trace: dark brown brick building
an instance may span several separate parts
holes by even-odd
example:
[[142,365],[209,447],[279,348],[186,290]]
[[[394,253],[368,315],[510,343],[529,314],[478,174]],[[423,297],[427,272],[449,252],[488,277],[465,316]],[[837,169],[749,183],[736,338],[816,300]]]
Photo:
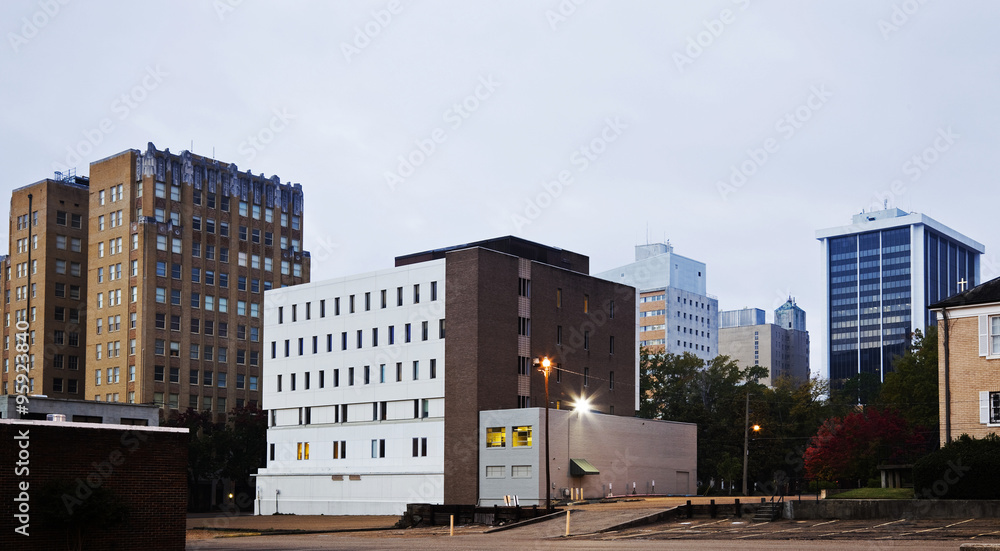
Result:
[[[26,551],[64,549],[76,541],[84,549],[182,550],[185,546],[187,459],[188,429],[153,427],[135,427],[130,429],[117,425],[36,421],[0,420],[0,462],[4,467],[0,473],[0,493],[5,497],[0,504],[0,548]],[[53,509],[59,509],[59,516],[69,509],[78,516],[101,515],[98,504],[119,504],[124,510],[124,519],[111,525],[91,526],[84,523],[80,532],[73,526],[54,521]]]
[[593,409],[612,415],[634,416],[636,399],[635,288],[589,276],[589,257],[512,237],[506,237],[397,258],[397,266],[442,257],[446,259],[446,295],[448,327],[445,351],[449,374],[445,382],[445,503],[476,503],[478,499],[478,412],[487,410],[545,406],[544,379],[532,365],[534,359],[548,356],[556,361],[559,369],[549,376],[550,408],[567,408],[580,397],[590,398]]

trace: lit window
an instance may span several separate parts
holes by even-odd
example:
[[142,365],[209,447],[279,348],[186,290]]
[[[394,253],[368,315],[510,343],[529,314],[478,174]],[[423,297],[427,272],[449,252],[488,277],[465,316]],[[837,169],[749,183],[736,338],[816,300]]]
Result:
[[513,447],[532,447],[532,426],[516,426],[512,428],[512,435]]
[[505,447],[505,427],[487,427],[486,446],[488,448],[501,448]]

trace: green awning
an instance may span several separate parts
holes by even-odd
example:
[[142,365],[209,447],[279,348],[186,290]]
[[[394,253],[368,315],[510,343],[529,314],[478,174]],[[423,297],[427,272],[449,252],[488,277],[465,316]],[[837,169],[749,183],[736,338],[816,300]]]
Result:
[[579,476],[599,474],[599,470],[586,460],[584,459],[570,459],[570,472],[571,476]]

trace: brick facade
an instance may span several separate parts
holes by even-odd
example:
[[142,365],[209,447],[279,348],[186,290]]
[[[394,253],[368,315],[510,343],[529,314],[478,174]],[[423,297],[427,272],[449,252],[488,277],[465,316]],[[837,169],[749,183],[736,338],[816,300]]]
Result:
[[[46,551],[67,548],[66,530],[47,523],[40,513],[40,500],[47,482],[57,480],[102,487],[114,493],[128,509],[126,521],[114,527],[90,527],[85,531],[82,549],[182,550],[185,546],[185,532],[187,496],[187,430],[139,427],[130,430],[120,426],[72,423],[0,420],[0,497],[1,549]],[[22,524],[15,518],[21,505],[14,499],[19,495],[21,482],[28,482],[28,537],[13,531]],[[27,441],[27,472],[15,472],[23,441]],[[27,430],[28,440],[14,440]]]
[[1000,356],[980,356],[979,316],[1000,315],[1000,303],[961,310],[948,309],[949,371],[950,403],[946,405],[945,390],[945,333],[940,311],[938,315],[939,324],[938,335],[940,418],[940,436],[942,445],[948,440],[949,420],[945,413],[950,405],[950,433],[952,440],[964,434],[979,438],[998,431],[1000,426],[992,426],[980,422],[981,409],[980,392],[1000,392]]
[[[452,367],[446,380],[445,425],[445,503],[476,503],[478,499],[478,411],[545,406],[545,378],[529,363],[525,374],[519,373],[519,356],[530,360],[545,356],[555,359],[563,373],[550,375],[549,386],[551,407],[567,408],[580,397],[590,398],[593,410],[615,415],[634,416],[636,399],[635,288],[599,279],[586,274],[484,248],[477,247],[447,252],[446,283],[448,311],[447,362]],[[518,335],[519,318],[529,311],[530,327],[527,335]],[[530,297],[519,296],[519,278],[530,279]],[[518,383],[527,378],[527,397]]]

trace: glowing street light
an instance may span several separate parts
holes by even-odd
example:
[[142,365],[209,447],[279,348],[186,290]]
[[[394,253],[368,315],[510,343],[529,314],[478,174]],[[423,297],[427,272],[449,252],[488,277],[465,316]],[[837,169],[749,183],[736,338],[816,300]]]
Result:
[[550,488],[551,484],[550,475],[550,463],[551,461],[549,449],[549,384],[548,386],[550,372],[558,366],[547,356],[540,359],[537,359],[533,362],[544,375],[545,385],[545,474],[546,482],[545,486],[546,504],[546,509],[551,510]]

